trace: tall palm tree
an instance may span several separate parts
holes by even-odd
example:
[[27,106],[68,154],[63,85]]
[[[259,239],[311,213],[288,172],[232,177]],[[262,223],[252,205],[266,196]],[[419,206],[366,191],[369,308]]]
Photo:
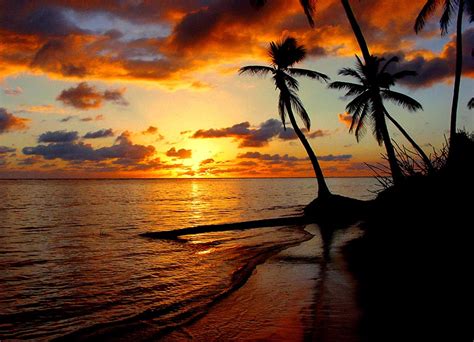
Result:
[[357,55],[357,61],[356,68],[344,68],[338,73],[341,75],[350,76],[356,79],[359,83],[343,82],[339,81],[331,83],[329,87],[335,89],[342,89],[347,90],[346,96],[354,97],[345,109],[352,115],[352,122],[350,128],[350,132],[354,132],[356,137],[357,141],[364,135],[367,120],[370,120],[373,126],[373,132],[379,145],[384,143],[394,183],[397,184],[402,180],[403,176],[397,160],[387,127],[385,117],[393,122],[396,126],[420,154],[427,165],[430,166],[431,162],[424,152],[414,141],[402,127],[388,112],[384,105],[384,99],[403,106],[412,112],[423,108],[421,104],[407,95],[391,90],[390,87],[394,85],[397,80],[406,76],[415,75],[413,71],[402,71],[392,74],[387,71],[387,67],[392,63],[398,60],[395,56],[382,65],[384,59],[372,56],[364,64]]
[[315,71],[292,67],[297,63],[303,60],[307,54],[304,46],[298,44],[295,38],[289,37],[279,42],[271,42],[269,48],[269,55],[271,59],[271,66],[258,66],[254,65],[242,67],[239,71],[240,74],[263,75],[271,74],[276,87],[279,91],[279,97],[278,108],[281,119],[286,130],[286,118],[288,117],[296,134],[302,143],[312,163],[313,168],[317,178],[318,186],[318,197],[323,198],[327,197],[331,194],[325,180],[323,173],[316,156],[305,136],[297,124],[293,110],[297,113],[303,121],[307,129],[310,130],[310,118],[301,101],[297,94],[300,85],[294,76],[302,76],[325,81],[329,79],[326,75]]
[[470,16],[470,22],[474,22],[474,0],[427,0],[420,12],[416,20],[414,28],[416,33],[419,33],[424,27],[427,19],[433,14],[437,7],[443,6],[443,12],[439,22],[442,36],[448,32],[448,27],[457,9],[456,28],[456,61],[454,87],[451,111],[450,132],[450,153],[452,149],[454,140],[453,139],[456,132],[457,110],[458,106],[460,85],[462,70],[462,53],[463,49],[462,44],[462,22],[464,11]]

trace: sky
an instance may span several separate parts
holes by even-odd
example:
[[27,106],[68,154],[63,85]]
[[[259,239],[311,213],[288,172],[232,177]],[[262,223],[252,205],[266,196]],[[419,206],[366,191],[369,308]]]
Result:
[[[268,43],[292,36],[307,48],[307,58],[298,66],[327,74],[333,80],[352,81],[337,74],[342,67],[354,67],[358,47],[339,0],[321,0],[317,2],[314,29],[309,26],[298,1],[272,0],[259,10],[252,7],[247,0],[88,0],[0,0],[0,178],[175,177],[314,177],[312,167],[302,146],[291,127],[283,128],[278,115],[278,94],[270,77],[238,76],[239,68],[246,65],[268,65]],[[449,128],[455,49],[452,24],[447,35],[440,36],[437,12],[418,36],[413,29],[415,19],[425,0],[365,0],[351,2],[372,54],[386,57],[399,56],[398,68],[418,71],[418,76],[403,79],[394,89],[413,97],[423,105],[424,111],[413,113],[387,103],[388,110],[429,154],[443,144]],[[301,79],[299,94],[311,118],[311,129],[305,133],[320,160],[325,176],[332,177],[371,176],[373,172],[365,165],[383,162],[384,147],[378,145],[370,130],[359,142],[349,131],[350,117],[344,110],[349,98],[318,81]],[[464,64],[458,115],[458,128],[474,131],[473,112],[467,109],[467,103],[473,95],[474,60],[471,53],[474,40],[474,26],[464,19]],[[408,142],[389,124],[390,134],[398,144],[408,146]]]

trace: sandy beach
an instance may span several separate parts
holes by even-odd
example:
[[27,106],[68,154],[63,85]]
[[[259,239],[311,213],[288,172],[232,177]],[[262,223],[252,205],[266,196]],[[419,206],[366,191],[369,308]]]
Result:
[[359,313],[355,301],[354,281],[345,264],[340,249],[346,242],[360,235],[360,231],[355,227],[335,233],[330,261],[325,261],[323,257],[323,246],[317,225],[308,225],[305,229],[315,236],[311,239],[296,246],[283,250],[256,267],[246,284],[212,307],[207,314],[193,323],[177,330],[164,337],[164,341],[189,340],[201,341],[244,340],[263,340],[300,341],[307,340],[330,341],[354,341],[358,327]]

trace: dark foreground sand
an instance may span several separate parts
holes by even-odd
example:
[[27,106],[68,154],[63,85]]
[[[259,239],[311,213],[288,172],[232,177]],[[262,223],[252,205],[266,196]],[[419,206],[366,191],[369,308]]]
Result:
[[285,250],[269,258],[265,263],[258,265],[245,285],[212,307],[208,313],[193,323],[171,333],[163,338],[164,341],[190,340],[201,341],[233,341],[252,340],[295,341],[311,340],[320,341],[357,341],[360,314],[355,303],[355,283],[340,252],[340,247],[361,234],[355,226],[335,233],[330,261],[325,261],[323,257],[323,246],[318,227],[310,224],[305,230],[315,235],[312,239]]

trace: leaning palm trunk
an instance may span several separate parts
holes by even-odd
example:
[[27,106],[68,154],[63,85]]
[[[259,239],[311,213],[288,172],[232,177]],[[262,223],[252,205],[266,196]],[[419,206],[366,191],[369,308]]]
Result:
[[318,198],[326,198],[331,194],[325,180],[323,173],[316,156],[305,136],[298,126],[293,113],[291,105],[288,101],[286,104],[287,113],[290,121],[296,134],[300,140],[304,147],[310,159],[317,179],[318,187]]
[[450,145],[449,154],[451,157],[454,146],[454,137],[456,133],[457,109],[458,105],[460,85],[462,70],[462,32],[462,23],[464,7],[464,0],[459,0],[457,22],[456,45],[456,58],[455,77],[453,95],[451,114],[450,129]]
[[413,140],[410,136],[396,120],[387,112],[385,112],[386,117],[394,124],[403,135],[410,143],[420,156],[425,164],[425,165],[430,173],[434,171],[434,169],[430,159],[417,143]]
[[[404,178],[397,160],[394,148],[391,141],[386,123],[385,114],[382,110],[378,115],[380,119],[380,131],[384,145],[385,145],[386,150],[389,164],[392,175],[394,185],[398,185]],[[379,97],[375,101],[379,102],[376,107],[383,108],[382,101]]]
[[369,49],[360,27],[356,19],[348,0],[340,0],[344,8],[345,12],[350,24],[362,53],[364,59],[367,63],[369,61],[370,55]]

